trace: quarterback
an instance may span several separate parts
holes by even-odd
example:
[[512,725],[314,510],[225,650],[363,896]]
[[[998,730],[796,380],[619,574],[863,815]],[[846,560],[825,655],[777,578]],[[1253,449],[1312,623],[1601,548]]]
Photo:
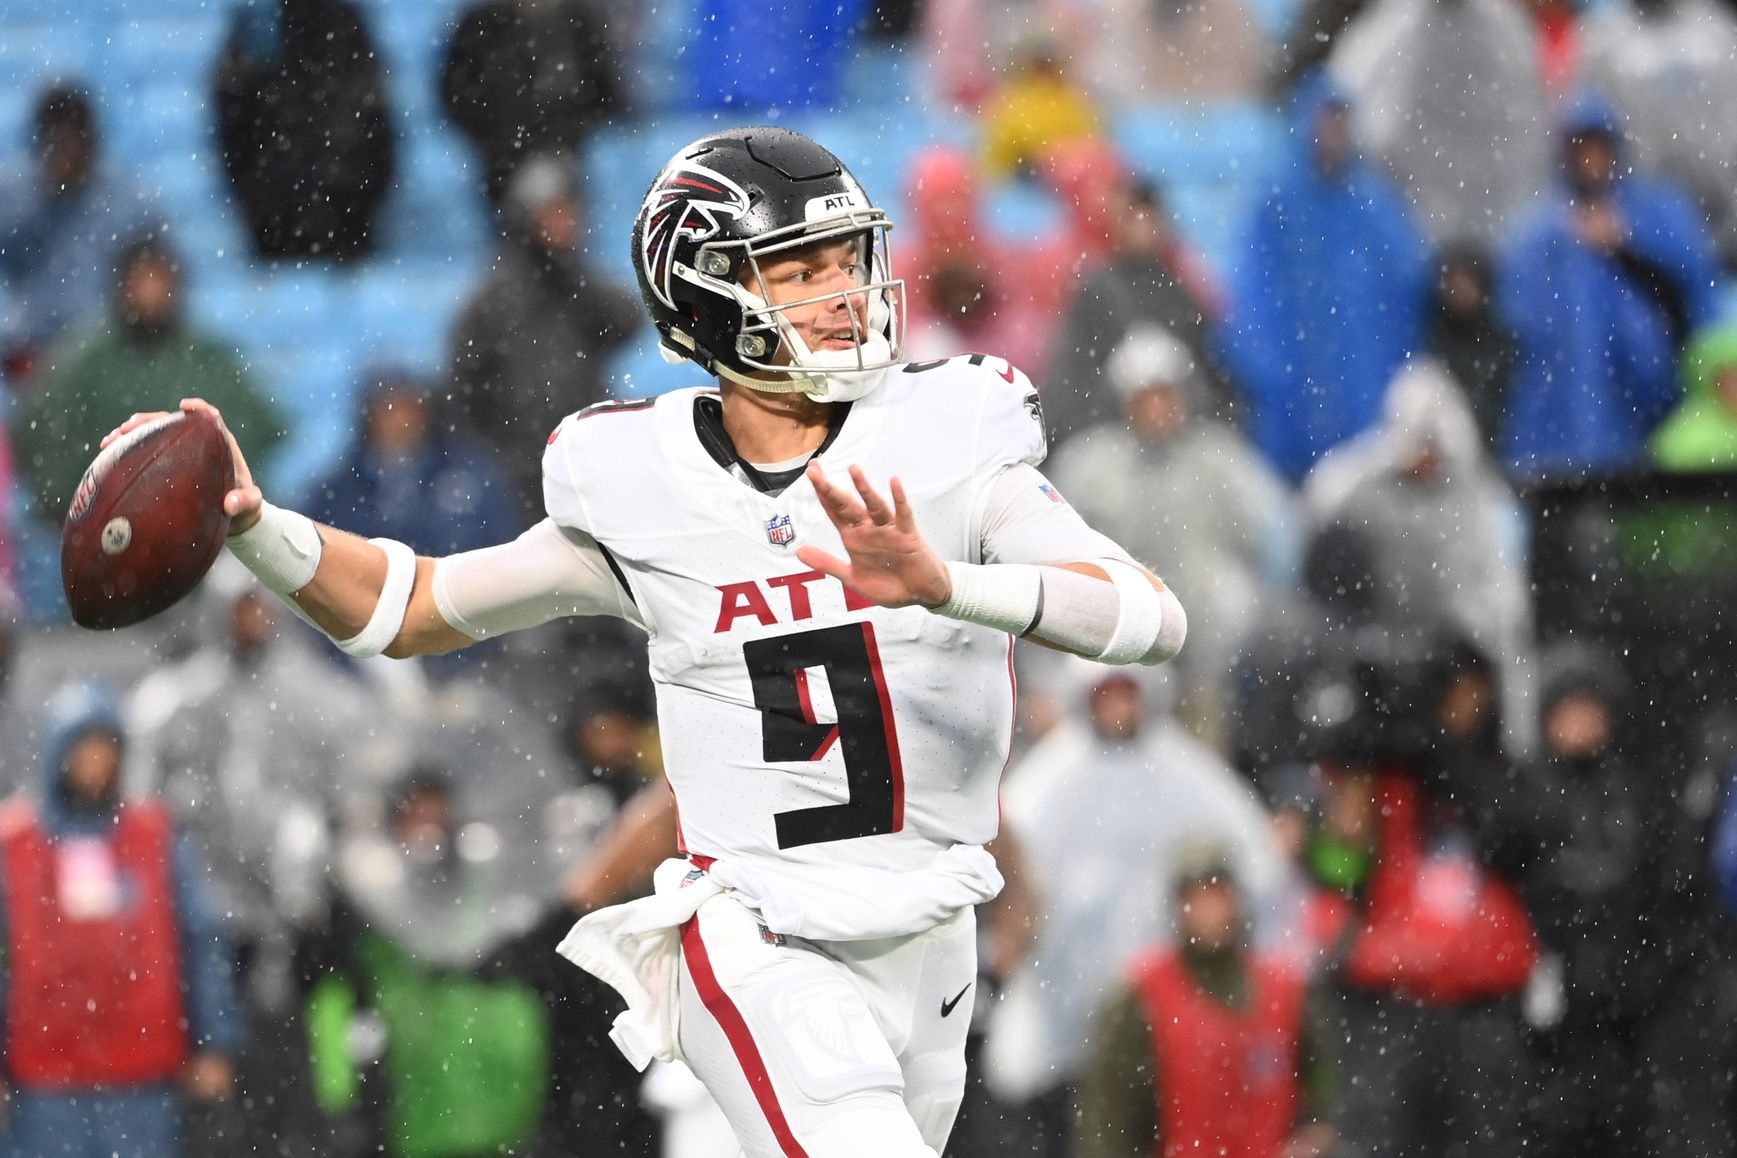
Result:
[[611,1034],[632,1062],[682,1058],[718,1100],[747,1155],[820,1158],[938,1156],[962,1098],[975,953],[972,906],[995,896],[1003,881],[984,846],[997,832],[997,783],[1015,721],[1010,649],[1016,636],[1113,664],[1156,664],[1176,655],[1186,632],[1183,608],[1158,578],[1081,520],[1037,469],[1046,448],[1039,395],[1017,367],[980,353],[916,365],[900,360],[904,287],[891,275],[887,219],[834,154],[788,129],[750,128],[713,134],[682,149],[653,181],[631,231],[638,285],[667,356],[694,361],[714,380],[650,400],[606,403],[565,418],[544,448],[545,519],[509,544],[433,560],[396,541],[361,539],[266,503],[237,451],[230,550],[347,653],[402,657],[443,651],[566,615],[617,615],[645,629],[682,854],[660,867],[655,895],[587,915],[560,950],[619,989],[629,1005]]

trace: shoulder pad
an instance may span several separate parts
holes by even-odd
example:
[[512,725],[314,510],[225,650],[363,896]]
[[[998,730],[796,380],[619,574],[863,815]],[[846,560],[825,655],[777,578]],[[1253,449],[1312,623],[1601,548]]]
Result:
[[545,510],[558,525],[571,529],[590,532],[589,521],[583,498],[583,473],[591,462],[612,460],[602,449],[602,443],[618,442],[623,432],[614,428],[617,423],[639,421],[629,416],[650,413],[656,398],[600,401],[563,419],[548,436],[543,459],[543,485]]
[[975,390],[976,459],[981,466],[1006,465],[1021,461],[1035,466],[1043,461],[1047,451],[1047,434],[1037,388],[1023,372],[1001,357],[974,353],[936,360],[906,364],[904,374],[933,375],[939,388],[969,396]]

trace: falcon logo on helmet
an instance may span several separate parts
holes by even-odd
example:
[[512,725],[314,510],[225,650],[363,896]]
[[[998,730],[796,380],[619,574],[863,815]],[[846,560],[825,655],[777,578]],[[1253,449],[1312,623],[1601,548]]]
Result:
[[[892,278],[886,236],[892,225],[835,155],[802,134],[774,126],[729,130],[693,142],[674,157],[651,184],[633,226],[633,257],[642,297],[658,331],[665,356],[672,361],[691,360],[722,379],[760,391],[804,394],[826,402],[861,397],[879,382],[882,371],[900,362],[904,320],[903,283]],[[857,246],[858,283],[795,301],[770,301],[760,263],[843,240]],[[832,308],[849,321],[851,343],[810,349],[798,318],[818,307]]]
[[677,308],[670,282],[677,237],[697,243],[709,240],[720,233],[720,216],[739,220],[749,209],[748,195],[732,180],[698,164],[671,164],[649,192],[640,213],[646,223],[640,243],[641,272],[653,293],[669,308]]

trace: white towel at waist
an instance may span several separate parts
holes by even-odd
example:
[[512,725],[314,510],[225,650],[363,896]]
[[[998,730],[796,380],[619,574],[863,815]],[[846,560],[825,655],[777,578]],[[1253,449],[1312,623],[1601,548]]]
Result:
[[559,944],[558,953],[615,988],[629,1007],[615,1019],[610,1037],[630,1063],[643,1072],[651,1060],[678,1061],[680,928],[705,902],[723,893],[723,888],[683,859],[663,861],[654,874],[654,895],[602,909],[583,917]]

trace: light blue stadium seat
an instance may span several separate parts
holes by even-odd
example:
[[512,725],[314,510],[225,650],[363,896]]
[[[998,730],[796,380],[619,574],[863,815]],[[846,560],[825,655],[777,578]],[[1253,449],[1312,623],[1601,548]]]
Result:
[[665,361],[658,350],[655,332],[647,324],[638,340],[612,355],[605,365],[604,379],[612,393],[619,397],[650,397],[675,389],[708,384],[710,379],[698,366],[690,362],[671,364]]
[[8,87],[0,90],[0,165],[8,167],[27,161],[30,151],[30,140],[33,129],[31,119],[34,111],[36,94],[21,87]]
[[137,164],[186,163],[214,166],[218,163],[215,115],[204,88],[190,88],[173,81],[131,87],[125,100],[112,108],[106,119],[111,150],[118,157]]
[[251,354],[263,356],[266,351],[305,351],[321,349],[335,329],[336,280],[345,275],[329,269],[316,267],[278,269],[248,266],[240,259],[231,275],[218,271],[194,280],[189,289],[194,316],[232,339]]
[[408,256],[449,257],[458,254],[477,254],[488,247],[490,235],[489,215],[482,189],[482,166],[467,143],[455,131],[425,126],[401,136],[399,175],[382,217],[383,241],[386,252]]
[[1274,150],[1282,140],[1282,128],[1276,114],[1260,105],[1232,104],[1186,107],[1156,104],[1127,109],[1114,120],[1114,139],[1136,167],[1169,182],[1228,180],[1258,180],[1271,166]]
[[274,351],[257,362],[260,379],[268,384],[273,402],[286,418],[290,433],[262,470],[264,487],[281,503],[298,504],[304,501],[313,484],[336,466],[353,438],[358,405],[357,370],[352,352],[336,346],[302,351]]
[[34,93],[49,83],[58,80],[89,82],[101,58],[99,37],[88,22],[74,19],[43,20],[42,8],[35,8],[32,23],[0,22],[0,90]]
[[119,21],[107,32],[106,63],[112,77],[127,85],[183,84],[203,96],[209,89],[214,69],[228,25],[227,14],[215,9],[193,9],[172,17],[154,15]]
[[480,262],[424,260],[377,264],[360,272],[343,290],[345,325],[360,365],[401,364],[434,376],[442,372],[448,360],[451,329],[456,317],[483,274]]

